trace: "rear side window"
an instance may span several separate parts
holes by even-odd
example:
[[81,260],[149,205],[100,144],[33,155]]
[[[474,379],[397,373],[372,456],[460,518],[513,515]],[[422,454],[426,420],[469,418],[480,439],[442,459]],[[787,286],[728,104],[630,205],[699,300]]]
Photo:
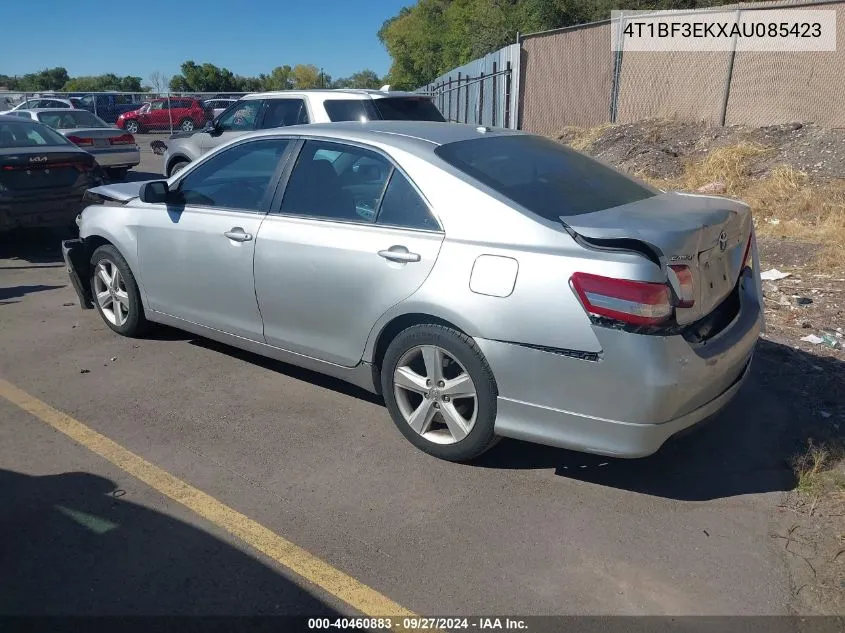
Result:
[[445,122],[444,117],[430,99],[423,97],[390,97],[386,98],[379,98],[371,100],[380,118],[386,120],[404,120]]
[[474,139],[446,144],[434,150],[438,156],[461,171],[539,216],[557,222],[561,216],[574,216],[619,206],[655,196],[656,191],[605,165],[556,142],[540,137],[525,135],[513,135]]
[[274,99],[268,100],[263,120],[261,126],[263,129],[282,127],[301,124],[307,124],[309,121],[305,104],[303,100],[290,98],[292,99]]
[[439,230],[439,226],[429,211],[425,203],[415,189],[400,171],[393,170],[388,186],[382,199],[376,223],[383,225],[407,228],[430,230]]
[[373,104],[371,99],[338,99],[334,100],[324,100],[324,107],[331,121],[367,121],[379,119],[379,115]]

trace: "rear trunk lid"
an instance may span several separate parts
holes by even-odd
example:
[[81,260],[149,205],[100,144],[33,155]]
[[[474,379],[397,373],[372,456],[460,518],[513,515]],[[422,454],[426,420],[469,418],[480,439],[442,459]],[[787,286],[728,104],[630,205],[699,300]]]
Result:
[[693,322],[707,315],[729,295],[738,281],[752,229],[752,219],[749,207],[739,201],[712,196],[668,192],[610,209],[560,218],[568,230],[591,245],[608,248],[630,248],[633,240],[648,251],[659,264],[671,282],[668,267],[672,265],[685,265],[689,267],[694,281],[695,302],[691,308],[676,308],[676,320],[681,325]]
[[102,200],[109,200],[117,202],[124,203],[138,197],[141,186],[149,181],[132,182],[114,183],[93,188],[88,190],[88,194]]
[[75,137],[81,139],[90,139],[93,141],[92,148],[108,148],[112,147],[109,139],[117,138],[128,135],[126,131],[116,128],[69,128],[56,130],[66,137]]
[[69,147],[38,147],[16,148],[0,153],[0,183],[10,191],[28,194],[40,190],[65,189],[77,186],[82,175],[96,168],[96,162],[89,153]]

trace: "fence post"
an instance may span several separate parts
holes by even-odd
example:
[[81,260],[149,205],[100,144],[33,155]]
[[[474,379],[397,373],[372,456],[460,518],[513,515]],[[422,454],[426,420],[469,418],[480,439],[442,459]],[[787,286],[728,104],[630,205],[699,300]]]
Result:
[[172,96],[168,95],[166,103],[167,104],[169,120],[170,129],[171,135],[173,132],[172,108],[171,105],[171,97]]
[[457,82],[456,99],[456,120],[460,121],[461,105],[461,81],[462,73],[458,72]]
[[504,99],[505,97],[504,127],[511,128],[511,99],[512,77],[512,70],[511,63],[509,60],[506,64],[505,87],[505,92]]
[[479,82],[479,97],[478,110],[477,123],[483,126],[483,121],[484,89],[484,83],[485,81],[483,72],[481,72]]
[[[720,126],[726,126],[726,117],[732,79],[733,70],[736,53],[737,41],[738,36],[734,35],[732,39],[732,47],[730,51],[728,62],[728,67],[726,77],[720,116]],[[736,24],[739,24],[740,18],[741,10],[736,10]]]
[[492,109],[492,126],[496,128],[497,118],[497,63],[495,60],[493,63],[492,88],[492,103],[491,101]]
[[610,103],[610,111],[609,115],[611,123],[616,123],[618,112],[619,84],[620,85],[623,54],[624,30],[624,17],[621,13],[618,20],[617,45],[617,49],[614,54],[613,73],[613,79],[611,88]]
[[469,123],[469,110],[470,88],[470,80],[471,78],[468,74],[465,78],[465,91],[464,118],[464,123]]
[[452,90],[451,92],[452,85],[452,81],[451,76],[448,80],[447,88],[448,100],[448,105],[447,118],[451,123],[452,119]]

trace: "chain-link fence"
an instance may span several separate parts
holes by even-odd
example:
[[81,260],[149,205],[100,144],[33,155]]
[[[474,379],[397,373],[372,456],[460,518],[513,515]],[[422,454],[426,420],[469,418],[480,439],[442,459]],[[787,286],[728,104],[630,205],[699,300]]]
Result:
[[115,92],[73,93],[52,91],[35,93],[26,92],[0,91],[0,112],[7,114],[19,109],[72,108],[88,110],[107,123],[136,134],[152,134],[199,129],[246,93],[156,93],[152,92],[136,93]]

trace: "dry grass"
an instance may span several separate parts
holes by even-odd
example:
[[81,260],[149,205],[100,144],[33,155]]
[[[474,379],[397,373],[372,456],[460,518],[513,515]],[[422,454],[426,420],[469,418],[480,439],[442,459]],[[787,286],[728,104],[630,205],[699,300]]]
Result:
[[845,496],[845,443],[839,441],[817,444],[810,440],[807,451],[793,459],[793,469],[797,479],[796,489],[802,493],[817,498],[826,494],[839,494]]
[[558,139],[565,139],[566,144],[578,151],[588,152],[590,148],[603,134],[613,124],[606,124],[588,128],[583,128],[575,126],[568,126],[564,128],[556,135]]
[[687,162],[680,177],[670,179],[644,178],[661,189],[691,191],[713,182],[722,182],[725,186],[725,194],[747,202],[753,209],[758,234],[773,237],[784,237],[823,245],[816,265],[829,271],[845,269],[845,261],[841,254],[845,238],[845,180],[814,183],[806,174],[787,165],[780,165],[761,177],[753,178],[750,168],[751,161],[773,150],[757,144],[743,142],[715,149],[702,159]]

